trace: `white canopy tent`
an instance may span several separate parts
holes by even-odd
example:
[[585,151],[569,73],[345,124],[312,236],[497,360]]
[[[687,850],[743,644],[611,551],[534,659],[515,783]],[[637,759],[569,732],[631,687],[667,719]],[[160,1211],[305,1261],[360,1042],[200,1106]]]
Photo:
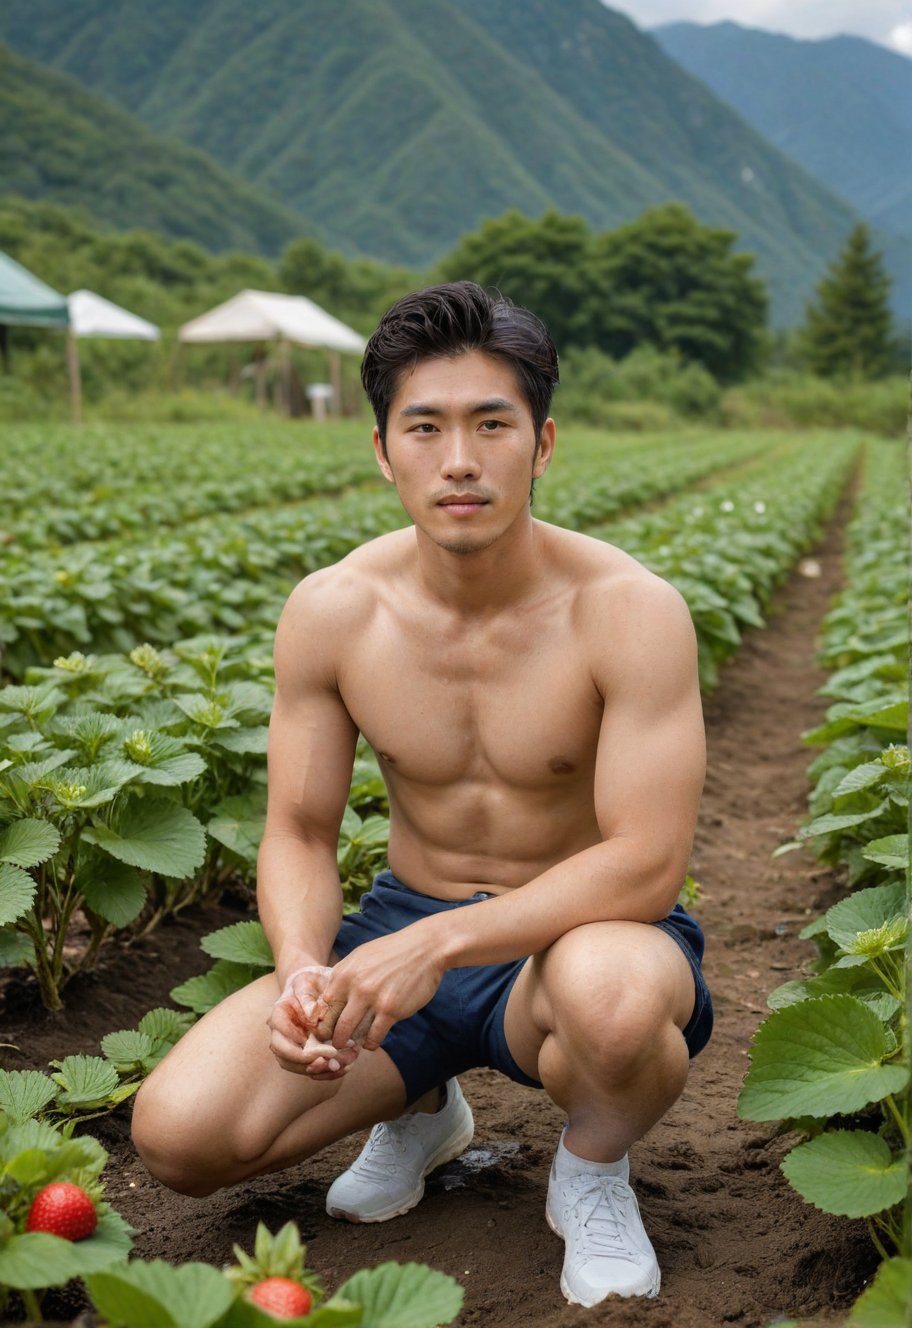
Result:
[[329,353],[330,372],[337,410],[340,402],[341,372],[340,356],[341,352],[362,353],[367,343],[359,334],[306,297],[248,289],[182,326],[178,333],[179,341],[186,343],[277,341],[280,346],[286,405],[289,399],[288,380],[290,373],[289,342],[310,348],[325,348]]
[[73,420],[78,423],[81,418],[81,376],[78,349],[78,339],[87,337],[100,338],[158,340],[160,336],[159,328],[91,291],[80,289],[67,296],[69,319],[69,333],[67,345],[71,384],[72,410]]
[[133,314],[119,306],[88,290],[80,289],[68,295],[70,326],[76,337],[92,337],[158,340],[161,332],[157,326]]

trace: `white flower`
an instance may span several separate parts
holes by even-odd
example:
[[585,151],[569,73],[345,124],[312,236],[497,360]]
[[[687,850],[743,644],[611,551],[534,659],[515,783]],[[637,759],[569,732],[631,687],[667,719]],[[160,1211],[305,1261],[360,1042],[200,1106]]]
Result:
[[724,500],[720,505],[722,512],[730,512],[734,510],[734,503],[729,500]]
[[766,504],[762,500],[754,502],[754,508],[755,512],[762,514],[766,511]]

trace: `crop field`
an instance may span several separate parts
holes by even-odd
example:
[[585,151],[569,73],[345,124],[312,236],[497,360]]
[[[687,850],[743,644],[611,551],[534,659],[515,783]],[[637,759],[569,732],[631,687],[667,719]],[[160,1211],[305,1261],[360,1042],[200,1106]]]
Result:
[[[284,600],[299,579],[407,520],[394,491],[380,479],[364,425],[266,423],[196,426],[27,427],[7,431],[0,476],[0,1320],[151,1328],[263,1328],[274,1321],[244,1296],[253,1260],[300,1269],[300,1236],[328,1298],[296,1322],[316,1328],[583,1323],[558,1290],[560,1247],[542,1221],[549,1160],[563,1119],[545,1096],[479,1069],[464,1077],[479,1129],[471,1152],[430,1180],[424,1205],[393,1223],[353,1228],[325,1217],[324,1188],[356,1151],[348,1141],[296,1169],[197,1201],[170,1193],[145,1174],[128,1140],[131,1099],[145,1076],[201,1014],[273,965],[254,907],[255,861],[265,815],[265,741],[273,695],[271,639]],[[674,1110],[632,1152],[632,1177],[664,1271],[659,1304],[603,1303],[585,1322],[663,1328],[765,1328],[771,1322],[899,1328],[912,1281],[907,1171],[912,1139],[903,957],[908,938],[909,783],[904,472],[901,445],[850,431],[699,431],[632,435],[568,429],[534,496],[534,515],[620,546],[681,590],[696,626],[709,747],[709,773],[686,897],[708,936],[706,972],[716,1003],[717,1029]],[[385,864],[389,807],[375,754],[360,742],[337,853],[348,908]],[[89,1232],[74,1240],[33,1225],[34,1198],[52,1182],[75,1183],[90,1196]]]

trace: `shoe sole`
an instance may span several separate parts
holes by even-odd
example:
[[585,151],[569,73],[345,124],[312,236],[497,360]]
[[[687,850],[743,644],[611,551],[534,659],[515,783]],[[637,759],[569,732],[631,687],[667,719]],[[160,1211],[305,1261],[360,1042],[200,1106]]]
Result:
[[[661,1282],[661,1271],[658,1270],[654,1279],[647,1290],[640,1292],[623,1293],[617,1292],[609,1292],[603,1299],[607,1299],[607,1295],[617,1295],[623,1298],[656,1298],[659,1294]],[[560,1282],[560,1289],[568,1303],[589,1308],[601,1302],[584,1302],[574,1295],[566,1281],[565,1275],[562,1270]],[[546,1219],[551,1231],[560,1238],[565,1239],[564,1234],[550,1210],[550,1206],[546,1205]]]
[[397,1205],[374,1214],[367,1216],[337,1208],[327,1206],[326,1210],[329,1216],[356,1224],[383,1222],[404,1214],[416,1206],[424,1196],[425,1188],[425,1179],[434,1169],[460,1156],[474,1139],[474,1119],[470,1116],[467,1125],[456,1135],[451,1137],[430,1157],[417,1186],[405,1200]]

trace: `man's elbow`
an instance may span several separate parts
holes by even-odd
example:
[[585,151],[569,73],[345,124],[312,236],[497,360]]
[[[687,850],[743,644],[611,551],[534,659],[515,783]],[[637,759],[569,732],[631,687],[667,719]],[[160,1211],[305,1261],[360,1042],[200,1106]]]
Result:
[[689,858],[676,851],[672,851],[650,862],[642,879],[642,889],[637,900],[637,915],[634,920],[652,923],[662,920],[670,914],[678,900],[687,877]]

